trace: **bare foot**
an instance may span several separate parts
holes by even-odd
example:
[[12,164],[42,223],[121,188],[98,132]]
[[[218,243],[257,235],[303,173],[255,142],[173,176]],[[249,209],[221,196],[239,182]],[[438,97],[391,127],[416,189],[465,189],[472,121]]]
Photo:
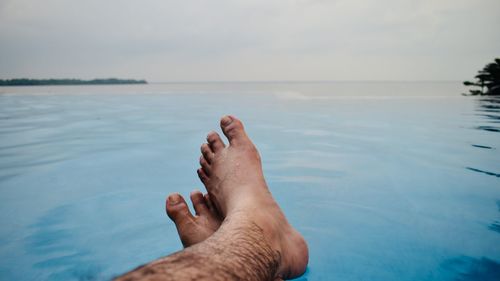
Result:
[[181,241],[184,247],[186,248],[203,241],[215,232],[220,226],[222,222],[222,219],[212,204],[208,194],[203,195],[200,191],[194,191],[189,195],[196,213],[193,217],[183,197],[179,194],[175,193],[168,196],[166,203],[166,212],[175,224]]
[[227,147],[216,132],[211,132],[207,138],[208,144],[201,145],[202,155],[199,162],[202,168],[198,169],[198,175],[205,186],[212,202],[224,218],[247,219],[262,229],[269,245],[280,254],[281,259],[277,277],[286,278],[291,278],[299,276],[305,271],[308,260],[308,248],[304,239],[287,221],[283,213],[273,198],[264,179],[260,157],[258,151],[247,135],[240,120],[233,116],[224,116],[221,120],[221,129],[230,142]]

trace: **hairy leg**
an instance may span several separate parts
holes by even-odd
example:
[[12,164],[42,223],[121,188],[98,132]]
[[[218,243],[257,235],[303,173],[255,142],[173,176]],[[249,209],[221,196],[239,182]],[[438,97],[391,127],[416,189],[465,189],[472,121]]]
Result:
[[220,122],[221,129],[228,140],[227,146],[216,132],[210,132],[207,138],[208,146],[203,145],[198,172],[200,179],[204,184],[213,203],[223,218],[236,212],[246,213],[258,226],[262,228],[270,246],[281,254],[280,265],[277,276],[281,278],[293,278],[299,276],[305,271],[308,260],[308,248],[305,240],[288,222],[284,214],[272,196],[264,177],[260,155],[256,147],[247,134],[241,121],[233,116],[224,116]]
[[236,213],[227,217],[217,232],[204,241],[174,254],[138,268],[117,279],[122,281],[145,280],[272,280],[276,278],[281,260],[281,253],[275,249],[268,242],[264,230],[258,225],[245,213]]
[[[292,278],[301,275],[305,270],[308,260],[308,249],[304,239],[288,222],[280,208],[272,197],[264,178],[259,153],[247,135],[240,120],[232,116],[226,116],[221,119],[221,129],[229,141],[227,147],[215,132],[208,135],[208,145],[203,145],[198,174],[208,191],[210,200],[224,220],[220,228],[209,238],[184,250],[141,267],[119,278],[119,280],[233,280],[237,279],[252,280],[273,280],[277,278]],[[175,220],[180,235],[187,232],[180,225],[190,217],[185,215]]]

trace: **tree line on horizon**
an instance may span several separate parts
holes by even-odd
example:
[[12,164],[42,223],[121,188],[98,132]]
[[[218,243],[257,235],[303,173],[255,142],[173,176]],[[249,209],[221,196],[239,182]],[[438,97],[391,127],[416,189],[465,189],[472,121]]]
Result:
[[471,95],[500,95],[500,58],[495,58],[494,62],[487,64],[483,69],[478,71],[478,73],[475,77],[476,80],[472,82],[470,81],[465,81],[462,83],[466,86],[475,87],[469,91]]
[[114,78],[98,79],[87,80],[75,79],[38,79],[18,78],[13,79],[0,79],[0,86],[35,86],[58,85],[106,85],[129,84],[147,84],[147,80],[123,79]]

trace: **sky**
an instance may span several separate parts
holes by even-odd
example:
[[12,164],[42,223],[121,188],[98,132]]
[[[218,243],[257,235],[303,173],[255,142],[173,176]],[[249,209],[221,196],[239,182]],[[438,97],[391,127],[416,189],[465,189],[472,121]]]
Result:
[[79,78],[84,79],[112,77],[146,79],[151,82],[208,81],[304,81],[308,80],[373,81],[465,80],[470,78],[487,63],[500,56],[500,0],[375,0],[371,1],[343,0],[139,0],[0,0],[0,79],[25,77],[34,78]]

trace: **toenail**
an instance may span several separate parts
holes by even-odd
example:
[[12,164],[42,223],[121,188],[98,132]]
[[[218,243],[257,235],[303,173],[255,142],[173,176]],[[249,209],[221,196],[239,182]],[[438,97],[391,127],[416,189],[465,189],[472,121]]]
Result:
[[231,117],[227,115],[226,115],[222,117],[221,122],[222,124],[226,126],[230,124],[231,124],[232,120],[233,121]]
[[169,196],[169,204],[174,205],[175,205],[181,202],[180,196],[177,194],[173,194]]
[[207,138],[206,138],[208,142],[210,142],[214,141],[215,135],[216,137],[216,133],[212,132],[210,132],[207,136]]

